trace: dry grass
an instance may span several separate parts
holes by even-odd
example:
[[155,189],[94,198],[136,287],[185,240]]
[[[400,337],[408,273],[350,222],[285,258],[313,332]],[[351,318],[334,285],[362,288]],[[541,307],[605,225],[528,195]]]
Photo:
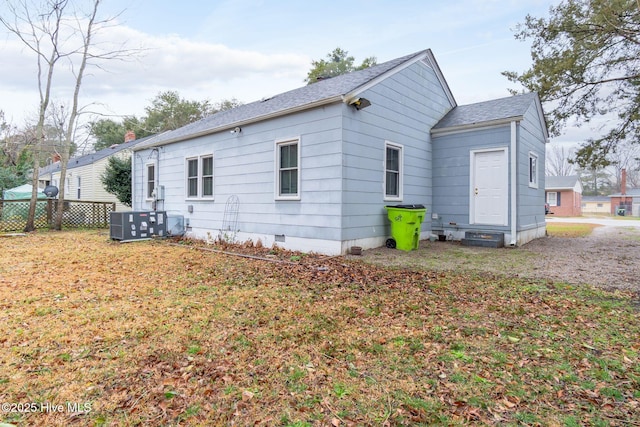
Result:
[[388,269],[335,258],[271,251],[286,263],[268,262],[197,250],[190,245],[172,246],[164,242],[112,243],[104,232],[36,233],[0,241],[0,402],[58,405],[77,401],[86,411],[0,412],[0,421],[22,425],[408,425],[459,424],[624,425],[640,423],[640,324],[631,295],[543,282],[498,278],[491,276]]
[[590,235],[596,227],[600,227],[600,225],[583,223],[559,223],[547,222],[546,226],[548,235],[552,237],[570,238],[583,237]]

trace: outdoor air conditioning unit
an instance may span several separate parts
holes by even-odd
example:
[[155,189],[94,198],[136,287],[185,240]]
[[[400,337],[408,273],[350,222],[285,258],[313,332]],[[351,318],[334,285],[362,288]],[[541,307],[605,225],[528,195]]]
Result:
[[166,237],[166,232],[167,219],[166,212],[160,211],[146,211],[142,212],[111,212],[110,217],[110,238],[114,240],[119,240],[123,242],[151,239],[153,237]]

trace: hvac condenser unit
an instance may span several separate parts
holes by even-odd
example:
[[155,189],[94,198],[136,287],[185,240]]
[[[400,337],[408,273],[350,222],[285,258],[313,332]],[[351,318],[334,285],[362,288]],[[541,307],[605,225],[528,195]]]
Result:
[[166,237],[166,212],[160,211],[145,211],[143,212],[111,212],[110,217],[110,238],[124,242],[149,239],[153,237]]

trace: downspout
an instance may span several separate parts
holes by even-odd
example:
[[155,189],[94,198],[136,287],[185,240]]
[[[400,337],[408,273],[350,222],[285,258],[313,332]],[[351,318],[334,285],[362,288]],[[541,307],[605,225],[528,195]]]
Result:
[[510,168],[511,172],[510,176],[511,196],[510,195],[511,203],[511,237],[510,246],[515,247],[517,243],[517,171],[517,121],[511,121],[510,158]]

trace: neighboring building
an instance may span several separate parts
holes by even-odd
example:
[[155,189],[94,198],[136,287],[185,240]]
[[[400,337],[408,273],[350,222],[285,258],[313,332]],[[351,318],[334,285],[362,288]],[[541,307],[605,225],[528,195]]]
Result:
[[611,201],[611,214],[615,215],[634,216],[640,216],[640,189],[637,188],[628,190],[627,187],[627,174],[626,169],[622,169],[621,174],[621,190],[619,194],[613,194],[609,196]]
[[[115,155],[124,158],[131,155],[133,147],[150,138],[144,138],[136,141],[134,133],[130,132],[125,138],[125,143],[112,146],[90,154],[70,159],[68,163],[65,184],[65,200],[72,200],[106,202],[115,202],[117,211],[132,210],[118,201],[115,195],[106,192],[102,183],[101,178],[108,164],[108,158]],[[39,170],[39,188],[43,188],[50,184],[59,188],[61,164],[59,160]]]
[[611,212],[611,200],[609,196],[582,196],[582,214],[602,214],[609,215]]
[[583,188],[579,176],[574,175],[572,176],[546,176],[545,190],[546,202],[549,206],[550,212],[556,216],[582,216],[582,194]]
[[[458,106],[430,49],[361,70],[325,80],[217,114],[165,134],[133,148],[133,210],[157,209],[184,216],[188,236],[205,239],[232,232],[238,241],[253,240],[269,246],[275,243],[287,249],[342,255],[352,246],[371,248],[384,245],[391,232],[385,205],[422,204],[429,209],[421,228],[422,239],[434,232],[460,240],[466,231],[502,231],[506,245],[518,245],[545,235],[544,198],[545,146],[548,136],[539,97],[535,94],[525,94],[464,106]],[[238,211],[225,208],[232,196],[238,196]],[[230,214],[234,215],[235,230],[225,230]]]
[[625,190],[624,194],[620,193],[609,195],[610,203],[610,213],[613,215],[617,215],[621,214],[620,209],[624,209],[624,216],[640,216],[640,189],[636,188]]

